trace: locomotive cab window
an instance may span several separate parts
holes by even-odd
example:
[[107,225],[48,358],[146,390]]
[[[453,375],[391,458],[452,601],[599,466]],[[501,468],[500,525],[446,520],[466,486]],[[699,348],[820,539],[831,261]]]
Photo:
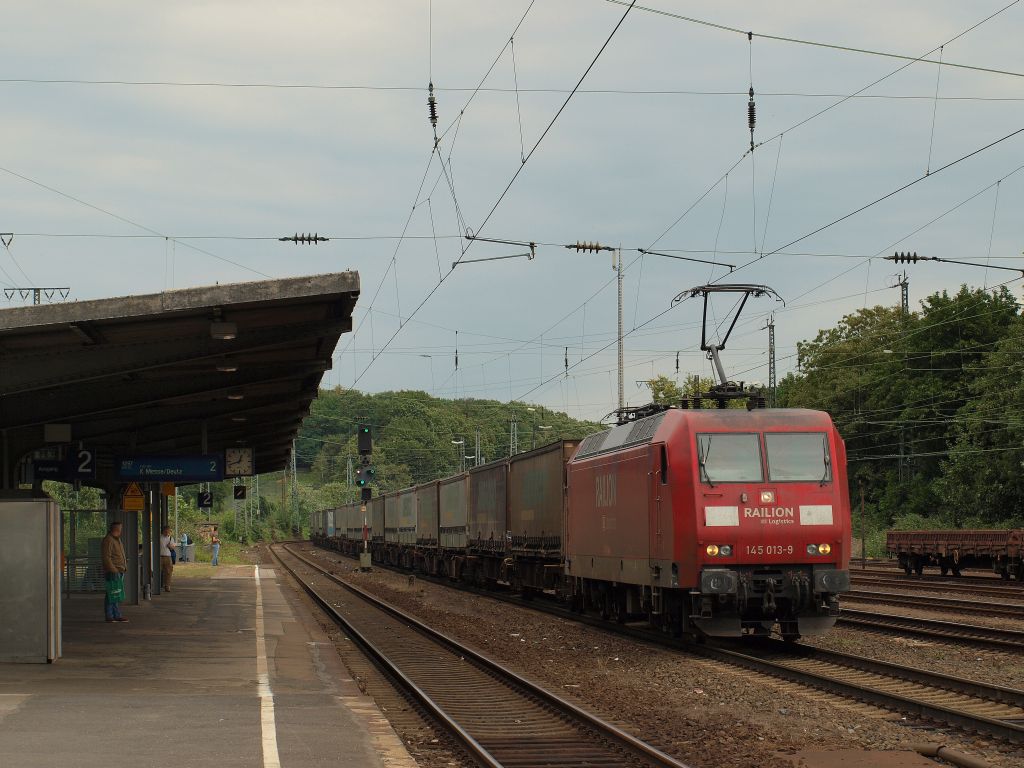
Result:
[[760,441],[757,434],[716,433],[697,435],[700,481],[713,485],[720,482],[763,482],[763,474]]
[[770,481],[817,481],[823,485],[832,481],[832,466],[826,433],[766,433],[765,437]]

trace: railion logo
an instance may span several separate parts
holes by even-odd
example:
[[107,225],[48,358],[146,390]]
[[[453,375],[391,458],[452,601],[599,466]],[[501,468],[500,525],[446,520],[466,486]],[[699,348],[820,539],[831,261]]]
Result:
[[749,518],[795,518],[794,508],[788,507],[754,507],[752,508],[744,508],[744,517]]
[[756,507],[750,508],[748,507],[743,509],[744,518],[749,519],[760,519],[762,524],[777,525],[795,524],[795,512],[793,507]]
[[598,508],[616,506],[617,486],[616,474],[595,475],[595,503]]

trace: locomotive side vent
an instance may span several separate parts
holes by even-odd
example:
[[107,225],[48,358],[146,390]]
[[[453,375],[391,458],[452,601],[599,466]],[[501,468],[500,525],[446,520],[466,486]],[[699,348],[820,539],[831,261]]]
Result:
[[583,457],[595,454],[601,450],[606,437],[610,430],[587,436],[583,441],[577,456]]
[[621,425],[597,434],[585,437],[576,458],[584,458],[611,451],[620,448],[651,442],[666,412],[662,412],[655,415],[626,424]]
[[637,421],[633,425],[628,438],[625,444],[643,443],[650,442],[664,417],[665,413],[663,412]]

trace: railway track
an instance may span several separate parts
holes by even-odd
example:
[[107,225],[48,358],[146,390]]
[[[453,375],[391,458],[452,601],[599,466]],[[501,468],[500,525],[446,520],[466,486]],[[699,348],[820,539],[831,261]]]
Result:
[[969,573],[956,577],[926,572],[920,575],[907,575],[897,564],[887,565],[869,563],[867,568],[861,569],[859,561],[851,560],[850,565],[851,576],[862,574],[870,575],[899,576],[912,580],[925,582],[972,583],[997,585],[1002,584],[1008,587],[1021,587],[1021,582],[1001,579],[997,574],[989,572],[975,573]]
[[697,648],[699,654],[722,659],[739,666],[899,712],[910,714],[937,723],[943,723],[970,732],[981,733],[1015,743],[1024,743],[1024,691],[996,686],[907,666],[805,646],[787,646],[782,641],[758,642],[753,648],[740,651],[711,646]]
[[843,609],[837,621],[838,624],[857,628],[924,637],[931,639],[960,642],[978,646],[993,648],[1005,651],[1024,652],[1024,632],[1013,630],[999,629],[927,619],[920,619],[889,614],[851,609]]
[[[638,640],[687,652],[732,666],[747,669],[940,724],[1016,743],[1024,743],[1024,692],[863,657],[778,641],[759,641],[751,643],[696,644],[674,639],[652,630],[613,624],[588,616],[573,613],[546,601],[524,601],[516,596],[457,586],[461,589],[533,610],[538,610]],[[1000,631],[977,628],[994,634],[990,640],[1021,651],[1024,633],[1009,633],[997,638]],[[452,583],[433,580],[449,588]]]
[[[284,569],[291,573],[318,605],[367,651],[395,682],[411,694],[445,730],[449,731],[479,763],[490,768],[548,765],[572,766],[646,766],[680,768],[687,767],[654,747],[528,681],[504,667],[339,578],[289,546],[271,546],[272,553]],[[344,597],[327,598],[315,583],[326,580],[346,591]]]
[[851,572],[851,583],[856,588],[889,588],[910,590],[914,592],[937,592],[941,593],[962,592],[977,596],[992,597],[1024,602],[1024,589],[1017,582],[995,582],[989,585],[980,584],[974,581],[964,582],[958,579],[945,579],[933,581],[925,581],[918,577],[908,577],[904,575],[861,575],[856,572]]
[[982,616],[1024,619],[1024,605],[1017,605],[1002,603],[990,603],[972,600],[914,595],[868,590],[852,590],[839,596],[841,605],[849,603],[871,603],[907,607],[925,610],[943,611]]

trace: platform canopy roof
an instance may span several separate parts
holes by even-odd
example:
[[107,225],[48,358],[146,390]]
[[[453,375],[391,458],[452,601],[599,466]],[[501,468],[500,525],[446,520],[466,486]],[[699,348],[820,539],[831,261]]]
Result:
[[341,334],[352,329],[352,310],[359,294],[359,276],[354,271],[331,274],[174,290],[155,294],[0,309],[0,429],[4,430],[7,471],[27,452],[46,446],[44,424],[70,424],[72,442],[96,447],[100,468],[118,456],[149,454],[196,454],[204,447],[211,454],[239,444],[254,448],[257,473],[284,468],[292,441],[317,392]]

